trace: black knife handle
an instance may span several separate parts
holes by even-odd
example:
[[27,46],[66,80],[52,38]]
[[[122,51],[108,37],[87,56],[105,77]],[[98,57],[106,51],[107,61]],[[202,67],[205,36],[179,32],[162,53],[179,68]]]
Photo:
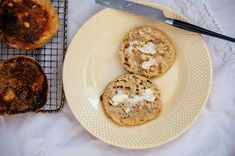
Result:
[[166,20],[166,22],[167,23],[176,27],[190,31],[203,34],[206,35],[207,35],[219,38],[230,41],[235,42],[235,39],[221,34],[208,30],[192,24],[178,20],[174,19],[170,19]]

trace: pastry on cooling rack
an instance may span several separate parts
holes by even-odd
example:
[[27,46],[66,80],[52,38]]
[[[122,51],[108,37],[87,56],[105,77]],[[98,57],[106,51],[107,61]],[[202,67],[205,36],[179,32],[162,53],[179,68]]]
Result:
[[29,50],[42,47],[44,45],[51,39],[58,30],[60,23],[58,15],[56,10],[53,6],[50,0],[2,0],[0,3],[0,38],[12,47],[21,49],[25,50]]
[[141,28],[136,28],[130,31],[124,38],[119,53],[120,59],[121,57],[121,62],[125,69],[132,73],[138,74],[149,78],[162,75],[167,72],[169,68],[173,65],[176,55],[176,53],[171,43],[169,38],[164,33],[157,29],[152,27],[139,27]]
[[36,111],[43,107],[46,104],[48,91],[48,82],[45,74],[43,70],[39,64],[32,58],[27,56],[17,56],[12,58],[5,61],[0,62],[0,115],[10,115],[22,113],[32,111]]
[[106,115],[110,118],[116,123],[120,125],[124,125],[128,126],[139,125],[156,118],[160,115],[162,103],[160,99],[160,92],[156,85],[148,79],[142,76],[134,74],[126,74],[119,77],[115,80],[110,83],[106,88],[103,95],[102,94],[101,99]]

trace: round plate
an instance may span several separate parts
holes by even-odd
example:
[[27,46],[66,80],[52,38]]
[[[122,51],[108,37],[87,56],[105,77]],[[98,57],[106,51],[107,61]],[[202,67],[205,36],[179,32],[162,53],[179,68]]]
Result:
[[[177,137],[187,130],[198,117],[204,106],[208,98],[211,85],[212,73],[211,64],[207,48],[200,35],[179,29],[160,22],[151,20],[138,16],[111,9],[104,9],[89,20],[80,30],[76,35],[68,49],[65,60],[64,65],[63,77],[65,94],[68,103],[73,113],[79,122],[92,134],[101,140],[110,144],[121,147],[138,149],[143,148],[148,148],[160,145],[170,141]],[[106,85],[118,76],[127,72],[123,68],[119,60],[118,54],[118,50],[122,40],[129,30],[141,26],[151,26],[161,30],[170,37],[177,53],[176,60],[174,64],[168,72],[161,77],[153,79],[160,89],[162,94],[163,110],[159,118],[139,126],[127,127],[121,127],[112,122],[104,113],[100,99]],[[185,18],[169,8],[155,3],[143,3],[162,10],[167,17],[185,20]]]

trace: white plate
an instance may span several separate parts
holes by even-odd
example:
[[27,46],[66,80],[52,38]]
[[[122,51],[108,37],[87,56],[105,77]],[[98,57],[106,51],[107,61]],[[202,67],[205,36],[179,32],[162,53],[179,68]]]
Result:
[[[200,35],[175,28],[159,22],[150,20],[134,15],[111,9],[105,9],[94,16],[85,24],[75,36],[67,52],[64,64],[63,78],[65,94],[69,105],[73,113],[80,123],[92,134],[98,138],[110,144],[121,147],[138,149],[152,147],[160,145],[170,141],[179,136],[191,126],[198,117],[208,98],[211,85],[212,75],[211,64],[207,48]],[[100,97],[106,85],[120,75],[126,73],[121,64],[117,53],[122,39],[130,29],[140,26],[147,26],[145,25],[158,28],[167,34],[171,39],[177,53],[176,61],[170,70],[163,77],[152,79],[159,87],[162,93],[163,110],[159,118],[139,126],[129,127],[122,127],[117,125],[107,118],[100,102]],[[155,3],[144,3],[147,5],[162,9],[168,17],[185,20],[185,18],[169,8]]]

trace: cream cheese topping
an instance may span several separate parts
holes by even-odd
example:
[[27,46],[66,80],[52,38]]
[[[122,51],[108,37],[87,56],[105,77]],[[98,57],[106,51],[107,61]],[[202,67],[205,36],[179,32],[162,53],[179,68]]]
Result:
[[143,62],[141,67],[144,69],[148,70],[148,68],[149,70],[151,66],[156,64],[156,62],[157,64],[156,59],[151,58],[147,61],[145,61]]
[[129,42],[129,47],[125,50],[129,53],[131,53],[133,49],[133,45],[138,45],[139,43],[139,41],[138,40],[134,40]]
[[142,93],[142,94],[138,96],[139,95],[136,95],[132,97],[130,97],[121,90],[118,90],[116,94],[113,96],[111,101],[109,102],[113,105],[116,106],[120,104],[125,102],[126,103],[130,106],[130,107],[135,105],[145,100],[149,102],[154,102],[155,98],[154,94],[151,88],[147,89]]
[[143,99],[149,102],[154,102],[155,101],[155,97],[153,92],[151,88],[150,88],[146,90],[145,91],[142,95]]
[[138,49],[143,53],[148,54],[152,54],[152,55],[156,53],[157,46],[153,43],[152,42],[148,42],[142,47]]
[[127,95],[120,90],[119,91],[118,89],[117,94],[115,94],[112,98],[111,104],[115,106],[116,106],[121,103],[125,102],[128,98],[128,95]]

